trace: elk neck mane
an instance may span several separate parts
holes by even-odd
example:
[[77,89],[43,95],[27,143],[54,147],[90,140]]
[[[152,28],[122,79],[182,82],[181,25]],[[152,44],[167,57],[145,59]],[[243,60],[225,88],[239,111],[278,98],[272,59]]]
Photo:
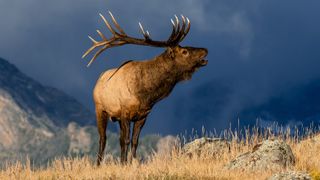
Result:
[[136,85],[137,94],[139,98],[144,99],[145,103],[152,105],[164,98],[168,96],[178,82],[186,79],[186,73],[189,74],[184,68],[178,66],[174,59],[169,55],[167,51],[166,51],[161,54],[153,59],[148,61],[146,61],[140,64],[139,71],[140,76],[143,80],[139,81]]

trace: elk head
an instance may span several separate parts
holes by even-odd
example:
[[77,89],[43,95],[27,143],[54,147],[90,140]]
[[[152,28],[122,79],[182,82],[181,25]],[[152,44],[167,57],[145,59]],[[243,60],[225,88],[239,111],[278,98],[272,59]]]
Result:
[[206,65],[208,61],[204,59],[208,53],[207,49],[203,48],[186,47],[182,47],[178,44],[186,37],[190,29],[190,20],[182,15],[181,14],[182,24],[180,22],[179,18],[175,15],[175,20],[171,19],[172,27],[172,31],[170,37],[165,41],[156,41],[151,39],[149,31],[145,31],[143,27],[139,21],[139,26],[144,39],[129,37],[120,26],[115,19],[112,13],[109,11],[110,16],[116,29],[115,30],[101,13],[100,16],[113,36],[108,40],[98,29],[97,32],[103,41],[97,41],[90,36],[89,37],[93,43],[93,46],[86,51],[82,57],[83,58],[85,57],[95,49],[101,47],[93,56],[87,66],[88,66],[106,49],[127,44],[132,44],[148,46],[159,47],[166,47],[167,49],[165,53],[169,58],[173,60],[182,67],[184,67],[187,72],[193,72],[200,67]]
[[207,65],[208,61],[204,59],[207,55],[208,51],[204,48],[186,47],[182,47],[178,45],[174,47],[168,47],[165,53],[169,54],[170,59],[178,66],[182,73],[182,80],[186,80],[190,79],[192,74],[199,68],[203,66]]

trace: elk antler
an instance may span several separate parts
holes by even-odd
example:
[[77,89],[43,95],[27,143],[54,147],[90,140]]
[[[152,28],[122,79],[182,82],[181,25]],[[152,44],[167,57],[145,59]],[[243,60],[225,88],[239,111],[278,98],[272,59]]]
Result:
[[140,30],[144,37],[144,39],[135,38],[127,35],[117,22],[112,13],[109,10],[109,14],[112,20],[112,21],[116,28],[116,30],[114,29],[102,14],[99,14],[102,19],[107,27],[113,35],[110,39],[107,39],[98,29],[97,32],[102,39],[101,41],[97,41],[90,36],[88,36],[93,43],[92,47],[91,47],[83,54],[82,58],[84,58],[95,49],[101,47],[94,55],[90,61],[87,66],[89,67],[92,62],[106,49],[127,44],[134,44],[147,46],[162,47],[166,47],[175,46],[179,44],[185,37],[188,33],[190,29],[190,20],[182,15],[181,14],[182,22],[182,26],[180,27],[179,19],[175,14],[175,21],[171,19],[171,22],[173,26],[172,32],[170,36],[167,41],[156,41],[152,40],[148,31],[145,31],[143,27],[139,21]]

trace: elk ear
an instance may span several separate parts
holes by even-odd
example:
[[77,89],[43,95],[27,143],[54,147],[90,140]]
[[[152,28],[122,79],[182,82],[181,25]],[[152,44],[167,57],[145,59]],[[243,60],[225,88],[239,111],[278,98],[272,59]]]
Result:
[[167,52],[168,56],[172,59],[176,58],[175,57],[174,49],[171,47],[167,47]]

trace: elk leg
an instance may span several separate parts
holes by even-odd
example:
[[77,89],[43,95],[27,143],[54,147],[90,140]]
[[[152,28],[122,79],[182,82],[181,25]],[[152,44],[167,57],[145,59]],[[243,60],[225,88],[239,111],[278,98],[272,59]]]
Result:
[[140,120],[135,122],[134,124],[132,136],[131,147],[132,157],[135,158],[136,158],[136,152],[138,145],[139,137],[141,130],[145,123],[146,119],[146,118]]
[[121,154],[121,163],[125,163],[127,161],[128,147],[128,146],[130,142],[130,121],[127,121],[123,119],[121,119],[119,123],[120,123],[120,138]]
[[97,127],[98,128],[99,138],[99,147],[97,161],[97,166],[99,166],[103,158],[106,142],[106,132],[108,117],[107,113],[104,111],[102,111],[98,108],[96,108]]

